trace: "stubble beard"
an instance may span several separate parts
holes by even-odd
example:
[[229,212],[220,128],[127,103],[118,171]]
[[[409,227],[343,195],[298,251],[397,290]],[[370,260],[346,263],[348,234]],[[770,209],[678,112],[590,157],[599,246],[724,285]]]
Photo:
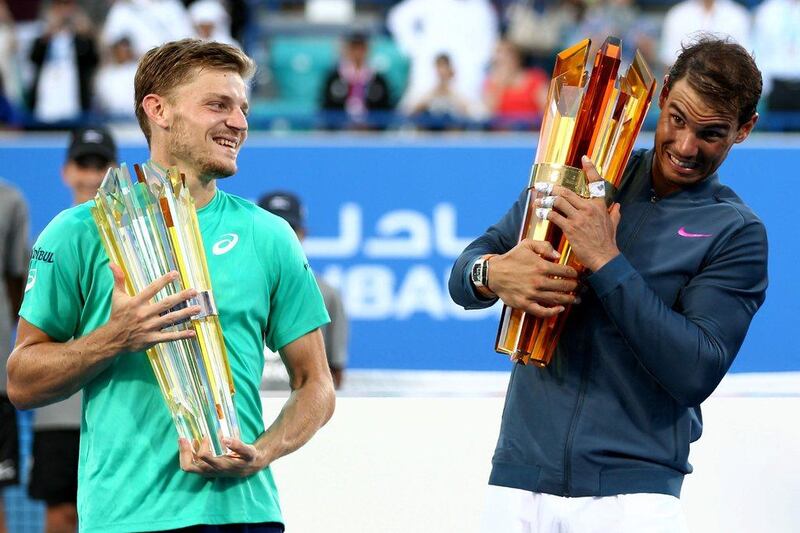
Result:
[[169,152],[176,160],[191,162],[200,180],[206,182],[216,179],[227,178],[236,173],[237,169],[235,161],[226,162],[212,156],[205,147],[199,150],[191,146],[191,135],[185,121],[182,116],[177,116],[172,126],[172,133],[169,144]]

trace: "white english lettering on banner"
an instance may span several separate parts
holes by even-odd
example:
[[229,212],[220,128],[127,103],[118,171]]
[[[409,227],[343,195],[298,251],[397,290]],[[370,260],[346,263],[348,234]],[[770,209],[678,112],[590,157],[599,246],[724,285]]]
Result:
[[402,283],[396,297],[395,317],[400,320],[404,320],[417,313],[427,314],[432,318],[439,320],[445,319],[445,307],[441,290],[435,274],[430,267],[423,265],[415,265],[410,269]]
[[345,300],[345,308],[350,318],[355,319],[380,320],[390,318],[393,312],[393,294],[395,281],[394,274],[390,268],[384,266],[370,265],[360,265],[348,269],[347,274],[343,278],[342,293]]
[[412,265],[405,274],[396,273],[389,267],[378,265],[356,265],[348,268],[338,264],[330,264],[322,270],[322,276],[330,285],[341,290],[347,315],[353,320],[375,321],[384,320],[405,320],[422,317],[440,321],[451,319],[462,321],[474,321],[490,318],[497,319],[502,308],[498,305],[486,309],[466,311],[450,300],[447,284],[449,268],[443,269],[440,279],[429,265],[417,263]]
[[339,233],[337,237],[307,237],[303,244],[306,254],[310,257],[345,258],[355,256],[360,249],[362,238],[362,212],[360,206],[354,203],[345,203],[339,208]]
[[457,237],[457,215],[455,206],[449,203],[441,203],[434,206],[433,217],[436,249],[441,256],[454,258],[458,257],[461,253],[472,241],[474,237],[461,238]]
[[376,232],[379,236],[367,240],[364,245],[364,253],[365,257],[382,258],[419,258],[431,255],[431,231],[429,222],[423,214],[409,210],[398,210],[388,212],[379,219],[376,225]]

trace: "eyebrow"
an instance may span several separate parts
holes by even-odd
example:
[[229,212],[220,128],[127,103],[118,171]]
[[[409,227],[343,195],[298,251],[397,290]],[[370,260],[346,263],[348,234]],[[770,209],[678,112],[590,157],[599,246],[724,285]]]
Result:
[[[700,128],[704,130],[717,130],[719,133],[726,134],[730,131],[732,125],[727,122],[715,122],[708,124],[701,124]],[[682,118],[686,119],[687,115],[686,111],[680,107],[676,102],[672,102],[668,105],[671,109],[681,115]]]

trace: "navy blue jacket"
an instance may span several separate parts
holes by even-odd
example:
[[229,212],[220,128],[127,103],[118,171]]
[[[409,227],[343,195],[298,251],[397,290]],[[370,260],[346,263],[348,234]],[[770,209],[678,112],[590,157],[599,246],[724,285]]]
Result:
[[[554,358],[546,369],[515,364],[512,372],[489,484],[566,496],[602,496],[641,492],[679,495],[684,475],[692,471],[688,462],[689,444],[699,438],[702,430],[700,404],[716,388],[737,354],[755,312],[764,301],[767,284],[767,236],[762,222],[715,174],[696,185],[659,199],[651,189],[652,150],[633,153],[616,199],[621,205],[621,221],[616,234],[621,254],[587,278],[581,305],[573,305]],[[452,299],[465,308],[481,308],[493,304],[477,295],[469,279],[469,267],[476,258],[487,253],[505,253],[516,245],[527,195],[525,190],[508,213],[465,249],[454,265],[449,284]]]

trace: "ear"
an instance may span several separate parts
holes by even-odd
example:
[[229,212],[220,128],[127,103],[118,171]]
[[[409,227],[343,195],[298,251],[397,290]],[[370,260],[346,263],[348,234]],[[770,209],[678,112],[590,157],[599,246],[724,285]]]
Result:
[[739,127],[734,143],[740,143],[744,141],[749,135],[753,129],[759,117],[758,113],[755,113],[750,119]]
[[162,96],[155,94],[147,94],[142,101],[142,107],[149,121],[161,128],[168,128],[171,122],[172,115],[172,111],[168,101]]

